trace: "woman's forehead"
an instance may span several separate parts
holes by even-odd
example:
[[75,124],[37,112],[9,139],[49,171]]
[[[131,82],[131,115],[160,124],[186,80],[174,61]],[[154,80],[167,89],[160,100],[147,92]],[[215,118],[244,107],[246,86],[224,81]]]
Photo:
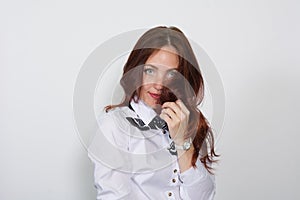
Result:
[[179,60],[178,55],[176,51],[173,47],[163,47],[163,48],[156,51],[148,58],[145,64],[147,65],[148,64],[154,66],[158,68],[165,68],[169,69],[178,68]]

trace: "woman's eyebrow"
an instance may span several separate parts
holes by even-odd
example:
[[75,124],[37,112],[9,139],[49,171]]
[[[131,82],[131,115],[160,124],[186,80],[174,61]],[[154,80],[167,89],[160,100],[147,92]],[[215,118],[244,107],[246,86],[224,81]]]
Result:
[[172,68],[170,69],[166,70],[168,71],[178,71],[180,69],[176,68]]
[[[160,68],[152,64],[145,64],[145,66],[149,66],[154,68],[156,69]],[[177,71],[178,71],[178,68],[175,67],[170,69],[166,70],[168,71],[174,71],[172,70]]]
[[145,66],[149,66],[154,68],[157,69],[158,69],[158,67],[154,65],[150,64],[145,64]]

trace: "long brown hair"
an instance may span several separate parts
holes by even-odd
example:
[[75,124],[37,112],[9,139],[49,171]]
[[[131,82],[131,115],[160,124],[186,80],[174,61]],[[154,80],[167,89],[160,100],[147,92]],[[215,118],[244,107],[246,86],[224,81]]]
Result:
[[198,63],[191,46],[188,40],[182,31],[176,27],[170,27],[160,26],[151,29],[144,33],[139,39],[131,52],[127,61],[123,69],[123,75],[120,81],[122,87],[123,87],[125,95],[123,101],[117,105],[110,105],[105,107],[106,112],[115,107],[128,106],[131,100],[137,102],[140,96],[140,91],[142,83],[143,67],[149,57],[155,52],[165,46],[170,46],[175,48],[177,52],[179,60],[178,72],[188,81],[189,87],[185,87],[188,92],[190,87],[193,93],[193,98],[182,100],[187,106],[190,112],[187,138],[192,136],[193,140],[194,151],[191,163],[193,167],[196,167],[196,163],[198,156],[208,171],[212,174],[212,169],[211,164],[217,161],[213,158],[220,156],[215,153],[214,146],[214,138],[213,133],[208,121],[202,113],[197,107],[202,102],[204,95],[204,83]]

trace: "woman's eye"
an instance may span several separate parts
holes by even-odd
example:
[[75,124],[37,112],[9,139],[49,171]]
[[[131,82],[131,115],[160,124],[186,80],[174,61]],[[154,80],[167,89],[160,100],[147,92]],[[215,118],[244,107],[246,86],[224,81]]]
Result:
[[149,68],[148,69],[144,69],[144,71],[146,74],[153,75],[154,74],[154,70]]
[[171,79],[175,77],[177,72],[175,71],[170,71],[169,73],[168,71],[167,78],[170,79]]

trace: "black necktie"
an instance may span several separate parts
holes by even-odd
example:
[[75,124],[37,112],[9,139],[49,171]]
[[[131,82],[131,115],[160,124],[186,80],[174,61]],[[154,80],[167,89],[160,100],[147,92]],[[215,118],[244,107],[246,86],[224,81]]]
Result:
[[[161,118],[157,115],[151,120],[151,122],[147,125],[139,118],[126,117],[126,118],[131,124],[132,125],[136,127],[140,130],[142,131],[146,131],[152,129],[161,129],[165,135],[168,130],[168,126],[166,122]],[[168,147],[168,151],[173,155],[177,155],[177,152],[174,141],[172,141],[170,145],[170,147]],[[134,109],[129,104],[129,108],[134,111]],[[169,137],[171,140],[170,134]]]
[[168,127],[166,122],[157,115],[151,120],[151,122],[147,125],[139,118],[126,117],[127,120],[134,126],[143,131],[149,130],[152,129],[162,129],[164,134],[168,131]]

